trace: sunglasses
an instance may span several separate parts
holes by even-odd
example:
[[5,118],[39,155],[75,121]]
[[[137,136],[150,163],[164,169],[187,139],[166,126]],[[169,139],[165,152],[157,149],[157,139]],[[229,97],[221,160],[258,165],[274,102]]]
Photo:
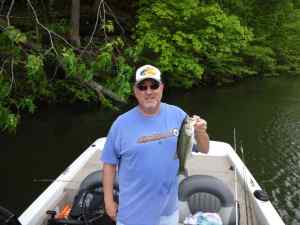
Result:
[[151,90],[155,90],[159,88],[160,84],[161,83],[156,82],[148,86],[146,85],[141,84],[137,84],[136,87],[141,91],[146,91],[149,87]]

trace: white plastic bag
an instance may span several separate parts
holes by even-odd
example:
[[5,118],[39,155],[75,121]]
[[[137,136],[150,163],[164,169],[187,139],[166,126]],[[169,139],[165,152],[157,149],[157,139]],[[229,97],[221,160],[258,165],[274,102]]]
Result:
[[216,213],[208,213],[210,212],[205,213],[201,212],[197,212],[196,214],[188,216],[189,217],[185,218],[184,223],[186,225],[221,225],[223,224],[221,219],[219,215]]

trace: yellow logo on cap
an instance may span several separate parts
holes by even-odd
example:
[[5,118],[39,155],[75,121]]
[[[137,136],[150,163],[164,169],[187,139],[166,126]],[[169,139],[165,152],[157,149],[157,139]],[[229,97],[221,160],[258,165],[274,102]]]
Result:
[[154,68],[148,67],[149,68],[145,68],[142,72],[141,75],[144,76],[154,76],[156,74],[156,70]]

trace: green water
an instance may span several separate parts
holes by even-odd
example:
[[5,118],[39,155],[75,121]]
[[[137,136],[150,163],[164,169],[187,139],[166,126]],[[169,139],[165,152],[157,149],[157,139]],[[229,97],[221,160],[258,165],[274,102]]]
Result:
[[[258,182],[268,193],[273,204],[286,223],[291,225],[300,224],[300,78],[284,78],[252,79],[238,83],[233,86],[220,88],[203,88],[186,91],[166,90],[164,101],[181,107],[190,114],[197,114],[206,119],[211,139],[233,143],[233,129],[236,128],[238,145],[242,144],[245,152],[244,156],[246,164]],[[1,161],[0,168],[1,186],[0,204],[19,214],[50,184],[46,182],[38,182],[42,179],[53,179],[57,176],[90,144],[96,139],[106,135],[111,124],[118,114],[94,108],[71,106],[73,107],[53,107],[44,109],[34,116],[28,116],[23,120],[16,136],[0,135]]]

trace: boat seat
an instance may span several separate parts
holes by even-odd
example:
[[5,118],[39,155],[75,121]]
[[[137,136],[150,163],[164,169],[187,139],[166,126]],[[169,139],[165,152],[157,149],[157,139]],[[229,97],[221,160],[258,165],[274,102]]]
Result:
[[224,225],[236,225],[236,210],[234,198],[232,193],[225,183],[219,179],[215,177],[206,175],[192,175],[182,180],[179,185],[179,220],[180,224],[183,224],[184,219],[190,215],[200,211],[205,212],[215,212],[219,214],[221,218]]
[[[103,172],[102,170],[97,170],[91,173],[82,181],[80,185],[79,190],[90,190],[100,188],[102,188]],[[118,190],[119,186],[118,182],[117,173],[116,175],[114,185],[114,189],[117,190]]]
[[[99,193],[103,193],[103,186],[102,182],[103,178],[103,171],[101,170],[96,170],[85,177],[83,181],[81,182],[77,196],[76,196],[74,201],[78,203],[78,202],[82,201],[81,199],[84,194],[89,192],[91,191],[95,191]],[[114,195],[115,201],[119,202],[118,201],[118,194],[119,188],[118,179],[116,175],[114,185]],[[74,204],[74,205],[71,211],[71,214],[80,214],[81,210],[81,204]]]
[[[85,216],[89,215],[91,217],[90,220],[95,222],[96,221],[98,225],[104,224],[106,225],[115,224],[108,216],[105,212],[104,208],[104,198],[102,181],[103,177],[103,170],[97,170],[87,175],[83,180],[80,185],[79,190],[73,201],[73,205],[70,212],[70,218],[74,220],[79,220]],[[117,176],[114,183],[114,198],[117,203],[118,201],[118,181]],[[62,221],[55,220],[54,224],[64,224],[68,225],[69,223],[65,223]],[[83,224],[82,221],[77,224]],[[73,223],[69,221],[71,225],[75,223]],[[95,224],[93,223],[87,223],[90,224]]]
[[[180,224],[183,224],[184,219],[191,214],[194,214],[199,211],[206,212],[217,212],[220,216],[224,225],[236,225],[236,216],[235,203],[234,198],[232,193],[225,183],[216,177],[204,175],[192,175],[181,180],[179,187],[179,191],[178,195],[179,199],[179,220]],[[89,190],[98,189],[102,190],[102,180],[103,174],[102,170],[97,170],[88,175],[82,182],[79,189],[79,192],[83,192]],[[119,185],[117,175],[116,177],[114,185],[114,190],[118,192]]]

